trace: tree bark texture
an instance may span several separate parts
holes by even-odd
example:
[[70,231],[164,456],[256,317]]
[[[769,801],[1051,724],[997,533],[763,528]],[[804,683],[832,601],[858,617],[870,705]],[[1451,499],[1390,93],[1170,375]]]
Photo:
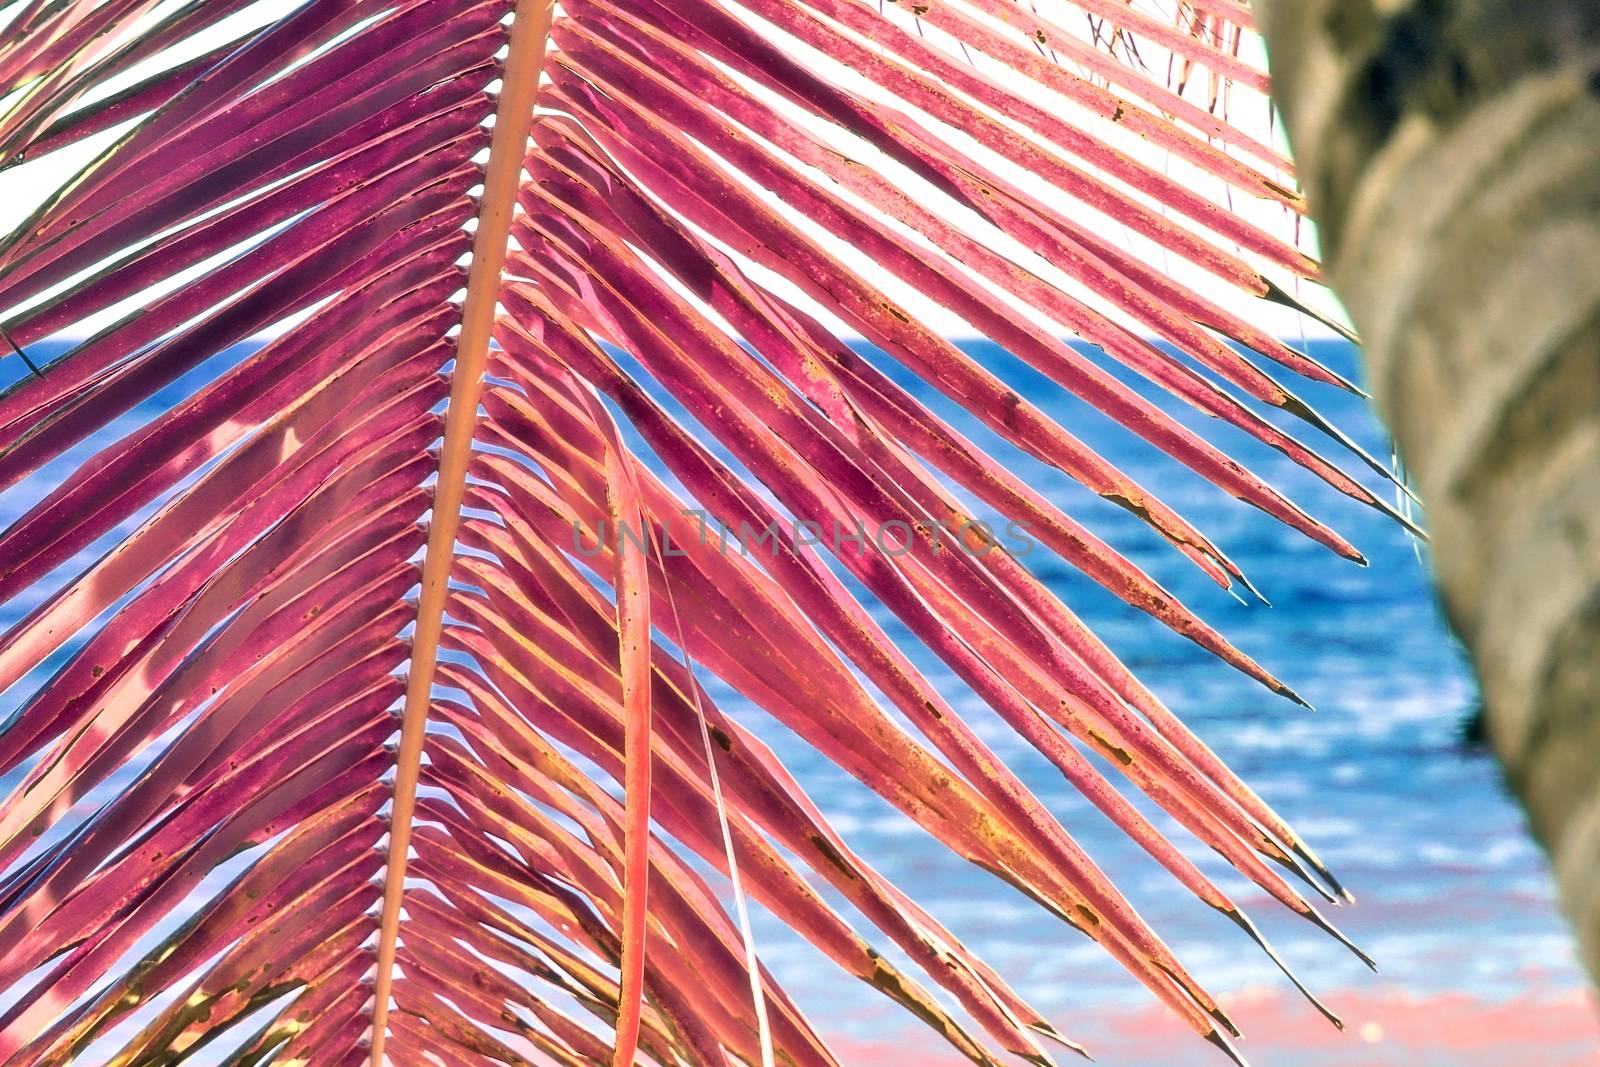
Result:
[[1489,736],[1551,859],[1590,974],[1600,977],[1600,0],[1258,0],[1277,97],[1319,230],[1328,278],[1362,334],[1371,387],[1427,507],[1437,580],[1450,620],[1472,654],[1482,685]]

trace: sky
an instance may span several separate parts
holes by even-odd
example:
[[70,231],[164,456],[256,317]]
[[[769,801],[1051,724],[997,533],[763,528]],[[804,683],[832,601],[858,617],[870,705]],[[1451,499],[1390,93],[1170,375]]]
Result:
[[[1292,341],[1330,335],[1323,325],[1233,290],[1196,267],[1174,258],[1116,221],[1074,200],[958,132],[940,126],[941,135],[1085,228],[1169,274],[1174,280]],[[1219,182],[1119,127],[1099,119],[1087,127],[1119,148],[1307,251],[1315,250],[1310,223],[1294,220],[1278,205],[1226,193]],[[46,198],[113,141],[121,130],[0,172],[0,232],[10,233]],[[97,91],[107,95],[169,63],[214,48],[252,25],[262,24],[295,8],[295,0],[263,0],[165,55],[157,57]],[[889,291],[906,309],[947,336],[969,336],[977,331],[957,316],[903,285],[844,243],[819,235],[822,242],[868,279]],[[1118,320],[1124,317],[1053,266],[983,223],[975,213],[957,208],[946,215],[969,233],[978,234],[995,250],[1033,269],[1038,275]],[[1237,86],[1229,94],[1228,120],[1256,139],[1282,147],[1282,140],[1266,99]],[[796,121],[822,133],[847,154],[868,160],[909,189],[923,183],[863,143],[789,109]],[[893,96],[831,59],[788,40],[807,65],[891,107],[903,106]],[[1012,71],[980,54],[972,59],[1008,88],[1026,87],[1031,99],[1068,118],[1080,113],[1067,99],[1029,85]],[[1319,288],[1267,271],[1270,277],[1317,309],[1337,315],[1337,302]],[[1040,13],[1072,30],[1084,22],[1066,0],[1037,0]],[[78,327],[86,334],[118,317],[148,297],[141,297]],[[1146,43],[1140,53],[1152,71],[1166,70],[1168,54]],[[784,282],[756,268],[752,273],[786,297],[809,303]],[[1204,78],[1195,78],[1187,95],[1193,101],[1206,104],[1209,91]],[[1259,42],[1247,41],[1243,57],[1257,66],[1265,62]],[[183,6],[179,0],[165,0],[149,14],[156,19]],[[1026,306],[1017,305],[1017,313],[1061,330]],[[940,45],[951,44],[936,31],[920,25],[921,32]],[[1143,6],[1160,12],[1168,0],[1148,0]],[[918,202],[945,202],[934,194]],[[20,309],[6,308],[0,314],[7,318]],[[835,320],[831,323],[843,334],[850,331]]]

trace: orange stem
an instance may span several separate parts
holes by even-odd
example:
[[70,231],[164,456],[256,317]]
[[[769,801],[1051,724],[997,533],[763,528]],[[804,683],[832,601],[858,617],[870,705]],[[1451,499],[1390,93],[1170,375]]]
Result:
[[502,79],[458,339],[421,586],[396,767],[386,877],[377,964],[370,1064],[382,1067],[389,1003],[421,758],[466,477],[471,458],[480,397],[511,225],[553,13],[553,0],[518,0]]

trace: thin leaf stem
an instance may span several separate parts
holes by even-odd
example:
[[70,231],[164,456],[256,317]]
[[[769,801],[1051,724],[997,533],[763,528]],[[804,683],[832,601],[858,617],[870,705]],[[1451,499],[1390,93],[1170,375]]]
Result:
[[502,79],[458,339],[423,571],[396,767],[387,868],[376,973],[371,1054],[372,1067],[381,1067],[418,779],[462,502],[508,239],[553,15],[553,0],[518,0]]

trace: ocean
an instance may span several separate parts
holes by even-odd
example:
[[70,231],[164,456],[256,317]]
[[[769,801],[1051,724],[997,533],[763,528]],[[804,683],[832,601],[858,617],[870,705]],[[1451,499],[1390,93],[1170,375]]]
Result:
[[[1001,444],[907,374],[895,376],[1146,570],[1317,707],[1308,712],[1264,690],[1039,550],[1025,560],[1204,740],[1301,831],[1360,900],[1330,916],[1380,964],[1375,975],[1327,937],[1274,906],[1181,832],[1173,832],[1207,872],[1249,909],[1292,966],[1349,1024],[1342,1037],[1302,1003],[1268,960],[1229,923],[1193,899],[1086,803],[931,656],[916,648],[915,661],[1046,803],[1207,986],[1220,994],[1247,1035],[1240,1049],[1259,1067],[1570,1067],[1600,1063],[1600,1028],[1545,868],[1492,758],[1470,735],[1478,695],[1461,651],[1446,630],[1426,578],[1426,552],[1390,520],[1323,487],[1283,457],[1192,411],[1182,417],[1347,536],[1369,557],[1371,567],[1352,565],[1203,482],[988,343],[969,343],[966,349],[1193,522],[1238,562],[1273,606],[1236,601],[1123,512]],[[1167,1015],[1098,948],[989,876],[938,847],[882,802],[763,715],[713,687],[721,702],[770,743],[851,843],[1015,983],[1016,988],[1109,1067],[1183,1067],[1225,1062]],[[930,1033],[861,983],[842,980],[822,956],[758,911],[755,932],[761,956],[849,1065],[962,1063]],[[0,523],[10,523],[76,463],[171,404],[211,371],[201,367],[0,498]],[[1388,445],[1364,400],[1306,385],[1305,397],[1377,455],[1389,456]],[[1314,353],[1344,374],[1360,374],[1349,346],[1323,342]],[[0,626],[9,626],[38,601],[33,593],[0,607]],[[0,699],[3,714],[44,677],[40,673]],[[54,577],[74,573],[105,549],[104,540]],[[0,361],[1,383],[19,372],[13,355]],[[906,636],[890,616],[879,613],[892,634]]]

